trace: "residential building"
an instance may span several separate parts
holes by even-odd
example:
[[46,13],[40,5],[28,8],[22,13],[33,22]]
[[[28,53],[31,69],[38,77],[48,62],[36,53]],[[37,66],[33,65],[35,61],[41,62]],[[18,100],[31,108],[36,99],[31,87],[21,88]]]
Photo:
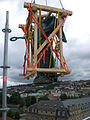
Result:
[[41,101],[31,106],[30,106],[28,110],[29,110],[28,113],[29,111],[29,115],[27,119],[28,120],[67,120],[67,119],[69,116],[69,114],[67,110],[64,106],[62,102],[60,101],[54,100],[51,100],[47,101]]
[[28,116],[27,120],[82,120],[87,117],[90,116],[90,97],[85,97],[87,98],[72,99],[63,101],[57,100],[41,101],[33,105],[28,108]]
[[64,107],[67,108],[68,112],[69,110],[69,116],[70,114],[69,120],[81,120],[89,116],[90,116],[90,97],[85,97],[85,98],[71,99],[63,101]]

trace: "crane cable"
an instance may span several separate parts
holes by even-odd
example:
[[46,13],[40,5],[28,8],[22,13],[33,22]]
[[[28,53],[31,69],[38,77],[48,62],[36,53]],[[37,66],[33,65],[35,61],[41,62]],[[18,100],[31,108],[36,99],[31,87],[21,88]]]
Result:
[[63,9],[64,9],[63,5],[61,1],[62,0],[59,0],[60,4],[62,8]]

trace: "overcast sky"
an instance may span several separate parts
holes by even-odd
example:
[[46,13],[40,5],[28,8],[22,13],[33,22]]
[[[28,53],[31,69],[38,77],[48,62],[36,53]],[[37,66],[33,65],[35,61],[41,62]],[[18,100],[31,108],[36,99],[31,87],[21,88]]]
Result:
[[[90,0],[62,0],[62,1],[64,8],[69,10],[73,11],[73,15],[70,17],[68,17],[65,23],[64,30],[67,40],[68,41],[67,44],[64,44],[64,55],[66,59],[67,63],[69,67],[72,71],[70,75],[67,76],[63,79],[71,80],[89,79],[90,77],[90,27],[90,19],[89,15],[90,7]],[[0,0],[0,65],[4,64],[3,63],[3,52],[4,34],[2,33],[2,29],[5,27],[5,15],[7,10],[9,10],[9,24],[10,28],[12,31],[13,32],[9,34],[9,38],[13,36],[23,36],[23,34],[22,30],[18,28],[18,25],[21,24],[25,24],[26,19],[28,14],[27,9],[23,8],[24,4],[25,1],[29,1],[30,2],[31,0]],[[30,79],[29,81],[24,80],[24,79],[19,77],[19,73],[22,73],[23,67],[22,68],[23,62],[23,58],[25,50],[25,45],[24,40],[20,40],[16,42],[10,42],[9,40],[9,56],[8,63],[11,67],[8,71],[8,85],[12,85],[22,83],[30,83]],[[47,0],[48,5],[56,7],[61,8],[59,1],[60,0]],[[46,4],[45,0],[36,0],[36,3],[44,4],[45,5]],[[2,85],[2,71],[0,68],[0,88]]]

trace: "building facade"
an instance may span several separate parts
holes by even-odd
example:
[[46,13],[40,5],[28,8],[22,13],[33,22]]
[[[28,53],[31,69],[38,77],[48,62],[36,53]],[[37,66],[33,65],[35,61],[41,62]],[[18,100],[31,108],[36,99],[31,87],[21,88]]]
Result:
[[90,116],[90,97],[86,97],[88,98],[74,99],[72,99],[63,101],[55,100],[41,101],[29,107],[28,112],[28,116],[27,120],[82,120],[87,117]]
[[41,101],[31,106],[30,106],[28,110],[29,114],[28,120],[66,120],[69,116],[68,111],[67,113],[67,109],[66,109],[61,101],[54,100],[50,100],[48,101]]

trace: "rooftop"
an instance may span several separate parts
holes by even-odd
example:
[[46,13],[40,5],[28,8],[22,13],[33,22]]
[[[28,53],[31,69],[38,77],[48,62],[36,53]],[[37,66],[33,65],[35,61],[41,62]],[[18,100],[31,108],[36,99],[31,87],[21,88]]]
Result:
[[50,109],[54,108],[60,110],[58,109],[63,109],[64,107],[63,103],[61,101],[55,100],[44,100],[46,101],[41,101],[31,106],[30,107],[30,108],[41,109],[49,109],[52,108]]
[[90,101],[90,97],[86,97],[84,98],[72,99],[67,100],[63,101],[62,101],[65,107],[74,105],[78,105],[78,104],[82,105],[86,103],[89,103]]

